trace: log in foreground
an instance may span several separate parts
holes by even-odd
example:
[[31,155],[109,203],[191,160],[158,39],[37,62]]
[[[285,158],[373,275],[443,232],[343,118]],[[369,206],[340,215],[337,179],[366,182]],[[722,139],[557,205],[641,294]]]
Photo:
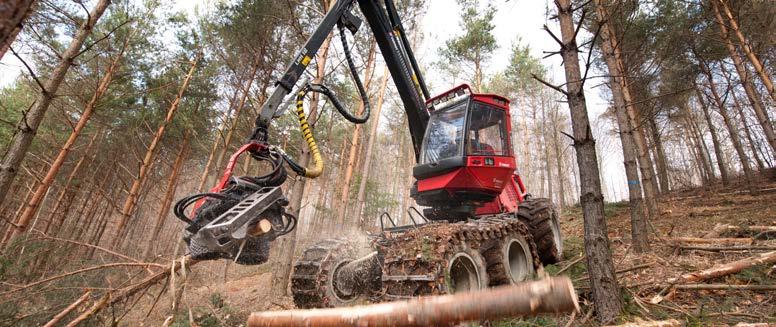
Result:
[[558,313],[579,310],[576,293],[570,280],[566,276],[561,276],[509,286],[505,286],[474,292],[449,295],[417,298],[408,300],[361,306],[327,309],[275,311],[252,313],[248,320],[248,327],[269,326],[424,326],[449,324],[461,322],[521,316],[530,316],[546,313]]

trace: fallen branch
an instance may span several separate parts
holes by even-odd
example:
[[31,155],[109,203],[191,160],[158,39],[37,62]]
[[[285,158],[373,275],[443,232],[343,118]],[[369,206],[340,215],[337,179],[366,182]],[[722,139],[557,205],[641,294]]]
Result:
[[684,250],[693,250],[713,252],[728,251],[754,251],[758,250],[763,251],[772,251],[776,250],[776,247],[770,246],[728,246],[716,247],[694,246],[679,246],[679,249]]
[[753,243],[753,238],[705,238],[683,237],[676,237],[674,238],[668,238],[667,241],[675,243],[681,243],[704,244],[724,244],[728,245],[735,244],[746,244],[748,245]]
[[[615,274],[620,274],[636,270],[638,270],[651,267],[654,263],[646,263],[648,264],[644,264],[633,266],[634,267],[625,268],[618,270],[615,271]],[[588,278],[588,274],[585,274],[573,280],[575,282],[579,282],[584,280]]]
[[574,260],[567,265],[563,268],[559,270],[556,274],[556,275],[560,275],[571,267],[578,263],[586,257],[583,253],[580,257]]
[[54,316],[50,321],[46,323],[43,327],[51,327],[55,326],[66,316],[87,300],[88,300],[91,294],[91,291],[87,291],[73,303],[72,303],[63,310]]
[[170,270],[165,268],[165,269],[153,275],[148,277],[140,282],[125,288],[119,293],[111,299],[109,305],[113,305],[147,288],[157,284],[169,277],[171,273],[175,272],[181,268],[181,262],[185,262],[185,266],[189,267],[201,261],[194,260],[189,256],[185,256],[176,260]]
[[657,321],[644,321],[637,318],[636,322],[632,322],[619,325],[611,325],[607,327],[678,327],[683,325],[678,321],[673,319],[669,320]]
[[764,291],[771,291],[776,290],[776,285],[744,285],[722,284],[681,284],[673,286],[677,289],[690,290],[741,290]]
[[113,263],[90,267],[85,268],[62,274],[54,276],[41,280],[28,284],[24,285],[12,290],[0,293],[3,296],[17,292],[28,288],[46,283],[74,275],[96,270],[128,266],[136,266],[145,267],[154,266],[162,268],[167,268],[164,266],[159,264],[151,263],[124,262],[122,263]]
[[677,278],[669,280],[669,285],[651,299],[650,303],[657,304],[663,300],[663,294],[673,288],[675,284],[692,283],[706,280],[733,274],[758,265],[771,264],[776,263],[776,251],[771,252],[763,253],[750,257],[736,261],[721,265],[715,266],[711,268],[694,272],[684,274]]
[[409,300],[342,308],[303,310],[275,311],[252,313],[247,322],[248,327],[265,326],[403,326],[447,325],[460,322],[502,318],[516,316],[531,316],[543,313],[558,313],[579,310],[577,298],[570,280],[566,277],[552,277],[542,280],[472,292],[449,295],[417,298]]
[[68,323],[66,327],[74,327],[79,325],[79,324],[98,312],[104,307],[110,298],[110,292],[108,292],[96,302],[94,304],[91,308],[80,315],[75,319],[69,323]]
[[141,262],[141,261],[131,257],[122,254],[99,246],[81,242],[76,241],[68,239],[60,238],[48,235],[38,230],[35,230],[42,238],[57,241],[63,242],[94,249],[104,252],[123,259],[129,261],[137,263]]

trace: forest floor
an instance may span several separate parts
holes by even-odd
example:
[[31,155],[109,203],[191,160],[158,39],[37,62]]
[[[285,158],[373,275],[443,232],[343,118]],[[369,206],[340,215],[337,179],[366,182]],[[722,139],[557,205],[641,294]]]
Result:
[[[606,204],[606,213],[615,266],[617,270],[629,270],[618,274],[625,302],[625,310],[621,321],[677,319],[688,326],[717,326],[734,325],[740,322],[765,322],[776,323],[776,291],[718,290],[676,290],[669,293],[658,305],[649,302],[668,280],[686,273],[745,258],[756,253],[748,251],[726,252],[709,252],[694,250],[680,250],[672,243],[663,240],[674,237],[702,237],[718,223],[740,226],[763,225],[776,226],[776,181],[762,181],[757,187],[765,191],[753,197],[740,188],[723,189],[719,188],[675,191],[660,198],[661,216],[651,221],[658,233],[651,234],[652,251],[646,254],[636,254],[630,251],[630,219],[627,202]],[[225,262],[205,262],[192,269],[178,315],[173,326],[189,326],[189,320],[195,321],[197,326],[235,326],[244,324],[250,312],[293,308],[291,298],[271,299],[269,295],[271,276],[269,265],[249,267],[231,264],[224,273]],[[573,325],[592,325],[594,319],[584,319],[590,307],[584,260],[579,260],[583,253],[583,225],[580,207],[571,207],[562,211],[562,223],[565,261],[546,268],[551,275],[562,269],[574,282],[583,305],[582,312],[574,317]],[[776,276],[771,266],[759,266],[705,282],[741,285],[776,285]],[[125,320],[149,326],[159,326],[170,313],[170,295],[165,295],[148,316],[149,306],[140,305]],[[563,326],[572,319],[567,315],[501,321],[493,324],[497,326]],[[776,241],[758,240],[754,244],[776,246]],[[720,237],[753,236],[727,234]]]

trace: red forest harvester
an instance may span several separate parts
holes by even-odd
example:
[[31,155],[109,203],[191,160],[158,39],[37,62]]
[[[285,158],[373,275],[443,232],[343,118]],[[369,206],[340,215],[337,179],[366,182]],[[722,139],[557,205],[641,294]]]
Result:
[[[260,264],[267,260],[271,241],[296,227],[296,217],[286,212],[287,201],[279,187],[286,179],[285,163],[298,175],[313,178],[321,174],[323,162],[304,114],[303,99],[308,92],[324,94],[345,118],[354,123],[365,123],[369,115],[369,104],[349,51],[344,29],[356,33],[362,21],[350,12],[357,3],[378,44],[403,103],[418,164],[412,169],[416,181],[410,193],[419,205],[428,207],[421,212],[410,207],[412,225],[398,226],[387,213],[380,217],[382,232],[373,239],[373,252],[360,258],[355,256],[353,244],[343,239],[325,240],[306,249],[294,266],[291,287],[296,305],[302,308],[344,305],[361,299],[390,300],[423,295],[451,293],[522,281],[532,275],[539,266],[558,262],[562,254],[559,219],[550,200],[530,197],[518,174],[512,146],[509,100],[497,95],[472,93],[468,85],[461,85],[435,97],[430,97],[392,0],[352,0],[336,2],[288,68],[256,120],[256,128],[248,143],[234,154],[219,184],[209,192],[186,197],[176,204],[175,214],[188,224],[184,237],[194,259],[231,259],[242,264]],[[296,95],[298,116],[302,132],[311,152],[314,167],[302,167],[280,149],[269,144],[269,123],[283,112],[279,108],[335,25],[338,29],[350,70],[365,107],[363,117],[354,117],[324,85],[302,83]],[[238,156],[246,152],[258,160],[269,161],[274,169],[265,176],[232,176],[232,169]],[[195,203],[192,219],[184,210]]]

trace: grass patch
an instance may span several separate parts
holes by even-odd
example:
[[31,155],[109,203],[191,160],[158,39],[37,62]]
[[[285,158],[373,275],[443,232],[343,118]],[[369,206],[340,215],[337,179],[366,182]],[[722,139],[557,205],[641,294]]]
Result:
[[545,326],[558,326],[558,322],[554,319],[549,317],[541,317],[536,317],[521,319],[510,319],[498,321],[493,323],[492,326],[497,327],[522,327]]
[[628,210],[629,206],[629,202],[627,201],[621,201],[619,202],[615,202],[605,203],[604,206],[604,212],[606,217],[610,217],[615,216],[624,211]]

